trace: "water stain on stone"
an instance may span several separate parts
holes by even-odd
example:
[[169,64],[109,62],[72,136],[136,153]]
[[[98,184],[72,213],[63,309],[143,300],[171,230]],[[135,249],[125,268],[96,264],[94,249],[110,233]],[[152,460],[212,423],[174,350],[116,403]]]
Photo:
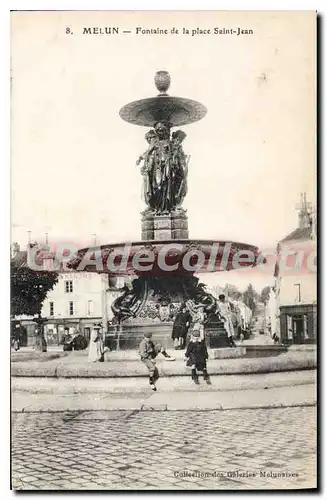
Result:
[[122,471],[127,470],[131,468],[131,466],[127,464],[128,465],[122,465],[124,466],[117,467],[117,471],[118,470]]
[[266,462],[264,465],[265,468],[280,468],[284,467],[284,465],[273,462]]
[[196,451],[196,450],[192,448],[187,446],[183,446],[183,447],[177,449],[177,451],[178,451],[183,454],[189,454],[194,453],[195,455]]
[[68,422],[72,420],[82,413],[81,411],[73,411],[71,412],[67,412],[63,415],[62,420],[64,423]]
[[268,80],[267,75],[265,72],[262,72],[257,78],[259,86],[261,86],[263,84],[267,83]]

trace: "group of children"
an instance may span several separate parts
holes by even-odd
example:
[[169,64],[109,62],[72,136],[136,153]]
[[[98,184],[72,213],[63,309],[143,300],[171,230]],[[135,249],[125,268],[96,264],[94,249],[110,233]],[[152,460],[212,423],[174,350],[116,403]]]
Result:
[[[208,355],[204,333],[204,313],[203,308],[198,307],[193,312],[191,305],[187,303],[182,307],[180,312],[175,319],[172,337],[175,349],[184,349],[188,327],[192,322],[193,326],[191,332],[190,340],[187,346],[185,354],[186,365],[191,368],[191,372],[192,380],[199,385],[198,371],[202,372],[205,381],[210,385],[210,378],[207,371],[207,363]],[[159,344],[155,345],[152,340],[152,333],[145,333],[144,337],[140,344],[139,349],[141,360],[146,366],[149,372],[149,382],[152,390],[156,390],[155,384],[159,377],[158,370],[156,366],[155,359],[159,353],[163,354],[167,360],[174,360]],[[228,340],[231,347],[236,347],[233,337],[234,330],[229,303],[225,299],[225,294],[220,294],[217,308],[227,334]],[[186,312],[192,311],[191,315]]]
[[[210,379],[207,370],[207,364],[208,354],[203,333],[201,332],[200,323],[195,323],[193,327],[190,339],[185,354],[186,366],[190,367],[192,379],[196,384],[199,384],[199,380],[197,371],[202,371],[204,379],[210,385]],[[149,372],[149,383],[152,390],[156,391],[156,382],[160,376],[157,368],[155,359],[160,353],[168,360],[176,360],[172,356],[168,355],[165,349],[160,344],[155,344],[152,340],[152,333],[146,332],[140,344],[139,349],[141,360],[145,365]]]

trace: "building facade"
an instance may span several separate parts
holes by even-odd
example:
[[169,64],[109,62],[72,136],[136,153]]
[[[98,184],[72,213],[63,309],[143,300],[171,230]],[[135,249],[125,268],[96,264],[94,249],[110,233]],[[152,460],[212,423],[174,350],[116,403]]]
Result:
[[[58,282],[48,294],[42,306],[41,316],[45,319],[44,328],[45,338],[48,345],[59,345],[65,329],[69,329],[71,333],[79,332],[89,341],[91,330],[94,323],[102,322],[104,333],[106,333],[108,324],[113,318],[111,307],[112,303],[121,292],[124,282],[124,278],[109,278],[107,274],[84,272],[66,272],[62,269],[58,272],[59,276]],[[21,346],[33,346],[35,342],[35,332],[37,325],[35,318],[23,315],[12,318],[12,336],[18,328],[18,324],[21,328]],[[36,242],[28,246],[27,251],[20,251],[19,245],[12,246],[12,257],[21,266],[28,266],[28,252],[32,249],[43,249]],[[41,255],[39,265],[46,270],[52,270],[53,256],[48,252]]]
[[89,340],[92,326],[95,322],[102,322],[105,320],[106,298],[108,287],[108,276],[105,274],[89,273],[84,272],[76,273],[73,272],[69,273],[60,273],[58,282],[55,286],[53,290],[49,292],[42,308],[42,317],[47,318],[45,326],[45,337],[49,345],[58,345],[66,327],[72,333],[79,332]]
[[302,193],[301,197],[298,228],[282,240],[278,246],[278,261],[275,271],[275,284],[277,323],[276,330],[280,337],[282,343],[289,344],[296,344],[315,343],[317,336],[317,286],[316,263],[316,223],[305,195]]

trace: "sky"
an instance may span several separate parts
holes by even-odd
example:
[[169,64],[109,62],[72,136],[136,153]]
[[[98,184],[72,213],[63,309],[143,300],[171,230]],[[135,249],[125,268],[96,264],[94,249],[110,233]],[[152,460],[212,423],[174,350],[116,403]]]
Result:
[[[140,212],[145,208],[141,199],[141,176],[135,160],[147,149],[144,135],[148,129],[126,123],[119,116],[119,109],[128,102],[158,94],[153,81],[155,72],[162,69],[170,72],[172,82],[168,94],[198,100],[207,107],[208,113],[201,121],[181,128],[188,134],[183,147],[190,156],[188,190],[184,205],[188,214],[190,238],[240,241],[269,249],[297,226],[296,206],[302,192],[307,192],[308,199],[315,204],[315,15],[311,12],[151,12],[17,12],[12,14],[11,62],[12,66],[11,139],[12,240],[26,246],[28,229],[34,240],[44,240],[45,231],[49,233],[49,241],[73,241],[82,247],[92,243],[95,233],[98,244],[136,240],[140,240]],[[252,36],[178,35],[148,36],[134,34],[137,26],[145,28],[188,28],[241,27],[254,29]],[[233,271],[208,277],[208,283],[229,282],[244,287],[250,280],[260,289],[272,280],[270,276]],[[119,26],[120,35],[82,35],[83,26]],[[122,29],[131,29],[131,34],[122,34]],[[67,26],[74,34],[65,34]]]

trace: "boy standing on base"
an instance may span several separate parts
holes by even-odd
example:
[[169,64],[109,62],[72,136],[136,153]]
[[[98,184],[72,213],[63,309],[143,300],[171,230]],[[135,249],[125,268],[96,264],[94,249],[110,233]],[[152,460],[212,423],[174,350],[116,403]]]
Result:
[[199,384],[197,370],[203,372],[203,377],[207,384],[210,384],[210,379],[207,370],[207,364],[208,354],[206,345],[204,340],[201,336],[199,329],[194,329],[192,333],[191,338],[186,351],[185,356],[187,360],[186,365],[192,368],[192,380],[197,384]]
[[172,356],[168,355],[165,349],[159,344],[155,345],[152,339],[152,332],[146,332],[139,346],[139,351],[141,360],[147,368],[149,372],[149,383],[152,390],[156,391],[157,389],[155,384],[159,377],[159,373],[156,364],[155,359],[160,352],[167,360],[172,361],[176,360]]

